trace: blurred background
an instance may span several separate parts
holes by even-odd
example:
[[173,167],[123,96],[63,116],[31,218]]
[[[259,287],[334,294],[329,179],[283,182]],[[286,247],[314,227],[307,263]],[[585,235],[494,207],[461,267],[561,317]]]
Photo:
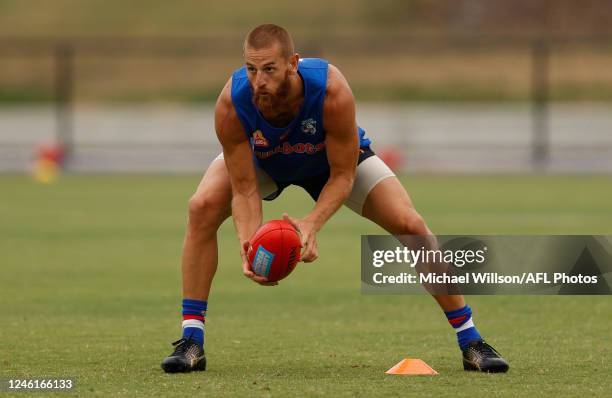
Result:
[[244,37],[256,24],[274,22],[291,31],[301,57],[325,57],[345,72],[358,102],[358,122],[374,140],[374,147],[395,170],[405,173],[611,173],[612,165],[612,3],[604,0],[572,1],[527,0],[505,1],[356,0],[292,2],[274,0],[247,4],[241,1],[174,1],[60,0],[40,2],[0,0],[0,172],[29,172],[39,159],[61,162],[66,172],[149,172],[156,173],[201,172],[220,150],[213,128],[213,102],[230,74],[242,64],[241,46]]

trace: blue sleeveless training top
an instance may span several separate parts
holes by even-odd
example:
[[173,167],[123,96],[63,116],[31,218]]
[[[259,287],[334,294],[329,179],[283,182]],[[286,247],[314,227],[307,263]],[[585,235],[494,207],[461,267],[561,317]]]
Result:
[[[323,107],[326,91],[328,64],[326,60],[315,58],[300,59],[298,66],[298,72],[302,78],[304,86],[304,100],[298,115],[285,127],[278,128],[271,125],[265,120],[252,101],[252,90],[249,83],[245,66],[235,71],[232,76],[232,101],[238,116],[251,144],[257,164],[276,181],[293,182],[322,174],[329,171],[329,167],[325,146],[325,132],[323,128]],[[361,147],[369,146],[371,142],[365,135],[365,131],[359,127],[358,132]]]

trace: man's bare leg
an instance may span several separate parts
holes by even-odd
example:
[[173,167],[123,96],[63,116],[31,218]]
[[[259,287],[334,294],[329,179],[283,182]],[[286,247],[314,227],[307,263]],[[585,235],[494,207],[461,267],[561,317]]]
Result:
[[[376,185],[369,194],[364,204],[362,212],[363,216],[374,222],[393,235],[419,235],[424,236],[433,234],[429,229],[423,219],[416,210],[407,192],[396,177],[390,177],[383,180]],[[465,307],[465,301],[462,295],[435,295],[433,296],[440,306],[446,312]]]
[[[422,218],[415,209],[408,194],[397,178],[393,176],[380,181],[367,196],[362,211],[363,216],[373,221],[393,235],[417,235],[426,236],[433,235]],[[507,362],[489,345],[482,340],[472,321],[471,310],[466,304],[463,295],[434,295],[435,299],[443,310],[449,322],[457,334],[459,346],[463,353],[463,364],[465,370],[477,370],[489,372],[506,372],[509,367]]]
[[227,170],[223,160],[215,160],[209,167],[194,194],[189,201],[188,222],[183,247],[182,261],[183,293],[183,298],[207,301],[214,276],[217,268],[218,258],[217,231],[220,226],[231,214],[231,186]]
[[189,199],[187,228],[184,241],[182,261],[183,291],[182,311],[183,317],[183,337],[176,343],[174,352],[164,359],[161,366],[167,373],[186,372],[206,369],[206,360],[204,352],[204,324],[210,290],[217,267],[218,258],[217,235],[218,228],[231,212],[231,186],[227,170],[223,160],[215,160],[211,164],[202,179],[194,195]]

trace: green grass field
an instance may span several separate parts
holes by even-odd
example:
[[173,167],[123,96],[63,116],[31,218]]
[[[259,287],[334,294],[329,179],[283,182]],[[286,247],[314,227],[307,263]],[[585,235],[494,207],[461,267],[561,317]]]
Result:
[[[431,298],[424,296],[365,296],[360,293],[359,235],[383,231],[343,208],[318,236],[320,257],[314,264],[300,264],[292,276],[274,288],[259,287],[242,276],[232,222],[226,222],[220,232],[220,264],[209,305],[207,328],[207,354],[209,369],[204,373],[165,375],[158,365],[180,333],[180,280],[179,263],[188,198],[199,176],[70,176],[51,186],[36,185],[24,176],[0,176],[0,377],[75,377],[75,396],[185,396],[192,394],[215,396],[468,396],[612,396],[611,297],[539,296],[469,297],[481,333],[512,363],[508,375],[464,373],[452,330]],[[612,177],[434,177],[422,176],[403,179],[420,210],[436,233],[577,234],[612,234]],[[283,210],[300,217],[312,204],[299,189],[289,189],[276,201],[265,206],[267,219],[280,217]],[[441,374],[435,377],[387,376],[384,371],[406,356],[423,359]]]

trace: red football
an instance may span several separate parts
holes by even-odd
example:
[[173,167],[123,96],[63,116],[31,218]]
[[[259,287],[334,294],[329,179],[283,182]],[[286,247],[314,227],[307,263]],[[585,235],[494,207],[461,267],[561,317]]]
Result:
[[281,280],[291,273],[300,259],[301,246],[301,240],[299,235],[295,228],[288,222],[283,220],[271,220],[259,228],[251,239],[250,242],[252,249],[249,254],[249,261],[254,273],[265,277],[271,282]]

